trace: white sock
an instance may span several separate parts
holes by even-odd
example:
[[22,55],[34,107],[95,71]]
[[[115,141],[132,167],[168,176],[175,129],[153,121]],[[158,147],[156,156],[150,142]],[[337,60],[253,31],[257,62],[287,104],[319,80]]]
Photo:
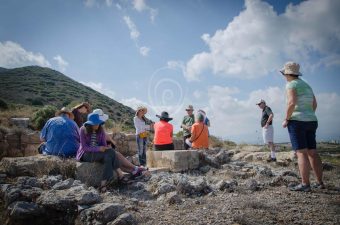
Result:
[[271,151],[271,158],[276,158],[275,152],[273,151]]

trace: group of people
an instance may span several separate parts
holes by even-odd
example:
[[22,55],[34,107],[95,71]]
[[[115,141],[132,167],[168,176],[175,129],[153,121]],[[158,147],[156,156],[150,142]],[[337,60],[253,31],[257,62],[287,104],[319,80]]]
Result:
[[[104,163],[104,169],[102,177],[101,191],[106,191],[106,187],[112,180],[115,169],[120,181],[126,183],[130,179],[123,175],[123,171],[130,173],[132,177],[141,176],[147,172],[146,163],[146,152],[149,132],[154,131],[153,145],[155,151],[174,150],[173,135],[173,125],[169,123],[172,119],[166,111],[158,115],[159,121],[155,123],[146,118],[147,108],[143,106],[138,107],[133,119],[136,132],[136,137],[139,166],[134,165],[115,149],[115,143],[105,130],[104,125],[109,116],[100,109],[96,109],[91,112],[91,106],[85,102],[70,110],[63,108],[57,112],[55,117],[48,120],[41,132],[41,139],[43,143],[38,149],[42,154],[55,155],[66,157],[75,157],[79,161]],[[289,188],[294,191],[310,191],[311,187],[309,177],[311,167],[316,175],[317,183],[313,187],[320,188],[325,188],[322,178],[322,165],[321,160],[316,150],[316,131],[318,124],[315,112],[317,107],[317,103],[312,89],[304,80],[300,79],[300,65],[294,62],[287,62],[281,72],[286,80],[287,107],[282,127],[287,127],[293,150],[295,151],[298,159],[298,164],[302,180],[301,184]],[[186,114],[182,121],[183,137],[184,149],[209,149],[209,132],[210,122],[203,110],[198,110],[194,116],[194,107],[190,104],[186,109]],[[273,123],[274,113],[262,98],[257,104],[262,111],[261,124],[264,142],[269,146],[271,153],[268,161],[276,161]]]
[[[136,166],[126,159],[120,152],[115,150],[115,144],[111,137],[105,130],[104,125],[109,116],[100,109],[95,109],[92,113],[88,103],[83,103],[75,107],[72,111],[64,107],[55,114],[57,115],[47,121],[41,132],[40,138],[42,142],[39,148],[39,153],[50,155],[55,155],[67,158],[75,156],[77,160],[87,162],[99,162],[104,164],[100,189],[101,192],[105,192],[110,184],[115,181],[113,171],[117,172],[119,182],[126,184],[132,179],[145,175],[147,172],[147,168],[140,166]],[[128,176],[124,175],[123,171],[131,175]]]
[[[323,181],[322,162],[316,150],[316,132],[318,125],[318,121],[315,112],[317,108],[317,102],[312,89],[304,80],[300,79],[301,74],[300,71],[300,64],[293,62],[287,62],[280,71],[287,81],[286,86],[286,98],[287,105],[285,113],[285,118],[282,124],[283,128],[288,128],[288,131],[292,147],[298,159],[298,165],[302,180],[301,184],[290,187],[290,190],[295,191],[311,191],[311,186],[309,177],[311,168],[313,170],[317,181],[313,186],[314,188],[323,189],[325,188]],[[262,98],[257,104],[262,111],[261,124],[264,143],[267,144],[270,149],[271,153],[267,161],[276,161],[275,147],[273,139],[274,137],[273,121],[274,115],[271,109]]]
[[[170,117],[168,112],[164,111],[159,115],[155,115],[159,118],[159,121],[155,123],[147,119],[145,116],[147,112],[147,107],[141,106],[137,108],[135,117],[134,118],[134,124],[136,131],[136,139],[138,150],[139,161],[141,165],[146,165],[146,148],[148,139],[148,135],[150,131],[154,131],[153,145],[155,151],[174,150],[173,135],[173,125],[168,122],[174,119]],[[199,110],[194,116],[194,109],[192,105],[189,105],[186,109],[187,115],[183,119],[181,126],[183,130],[183,137],[184,149],[209,149],[209,134],[208,127],[210,126],[210,122],[203,110]]]

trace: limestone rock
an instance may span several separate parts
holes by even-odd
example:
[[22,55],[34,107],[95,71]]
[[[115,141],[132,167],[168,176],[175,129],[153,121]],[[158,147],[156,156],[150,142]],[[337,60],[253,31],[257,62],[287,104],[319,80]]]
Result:
[[169,205],[177,204],[181,204],[183,201],[181,197],[176,193],[178,192],[171,192],[166,195],[166,200]]
[[253,191],[255,191],[259,189],[258,186],[258,182],[256,180],[252,179],[251,179],[247,181],[246,182],[245,184],[247,189]]
[[0,165],[8,175],[13,177],[24,176],[29,176],[40,177],[47,174],[63,174],[67,176],[73,175],[75,171],[75,160],[64,160],[56,156],[38,155],[36,156],[20,157],[14,158],[6,157],[2,159]]
[[155,193],[155,195],[160,195],[168,193],[173,191],[177,189],[176,188],[174,185],[167,183],[161,183],[157,189]]
[[114,220],[125,212],[125,209],[123,205],[116,203],[103,203],[95,205],[95,206],[88,209],[83,210],[80,214],[78,219],[83,225],[102,224],[106,224]]
[[169,151],[147,151],[147,161],[148,167],[165,167],[170,169],[170,171],[175,172],[179,172],[193,169],[197,169],[199,165],[199,155],[198,151],[194,150],[171,150]]
[[[89,186],[99,187],[102,179],[102,175],[104,170],[104,164],[100,163],[81,162],[77,162],[76,164],[75,177],[78,181],[79,180]],[[113,175],[114,175],[113,179],[117,180],[117,175],[115,171],[114,171]]]
[[77,210],[77,205],[90,205],[98,203],[102,200],[97,190],[91,188],[87,189],[82,186],[76,186],[69,189],[63,190],[50,190],[45,192],[37,199],[37,203],[47,208],[56,210],[61,211],[72,211]]
[[131,214],[127,213],[123,213],[112,222],[108,223],[108,225],[135,225],[139,224],[137,222]]
[[9,217],[13,220],[16,221],[20,220],[24,223],[23,224],[26,222],[21,220],[34,219],[35,219],[45,213],[45,210],[37,205],[37,204],[33,202],[15,201],[17,202],[13,202],[7,209],[9,213]]

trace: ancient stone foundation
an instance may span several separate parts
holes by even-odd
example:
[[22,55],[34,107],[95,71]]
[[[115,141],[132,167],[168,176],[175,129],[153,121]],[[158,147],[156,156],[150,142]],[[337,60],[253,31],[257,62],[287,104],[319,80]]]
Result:
[[197,169],[199,166],[199,153],[195,150],[172,150],[168,151],[147,151],[147,166],[150,167],[154,167],[169,168],[170,171],[175,172],[179,172],[193,169]]

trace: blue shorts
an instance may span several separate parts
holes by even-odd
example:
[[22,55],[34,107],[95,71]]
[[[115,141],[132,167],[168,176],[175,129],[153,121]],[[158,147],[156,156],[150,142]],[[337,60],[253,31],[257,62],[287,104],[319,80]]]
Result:
[[293,150],[310,149],[316,149],[316,130],[318,126],[318,122],[316,121],[303,121],[289,120],[287,125],[290,138]]

